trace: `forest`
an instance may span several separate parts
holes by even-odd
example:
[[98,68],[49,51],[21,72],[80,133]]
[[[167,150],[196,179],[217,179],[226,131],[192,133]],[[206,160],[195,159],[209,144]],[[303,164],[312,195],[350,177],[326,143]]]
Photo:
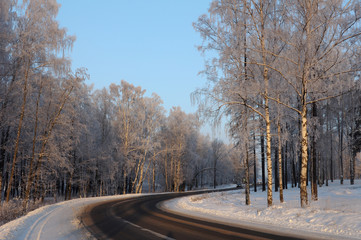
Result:
[[[193,26],[203,39],[203,44],[198,48],[205,57],[205,67],[202,72],[208,79],[207,86],[194,91],[191,97],[199,107],[198,113],[188,115],[178,106],[167,111],[162,105],[162,99],[154,93],[150,96],[141,88],[123,80],[102,89],[94,89],[85,82],[89,77],[86,69],[72,70],[69,56],[75,39],[55,20],[60,6],[55,0],[24,0],[21,4],[12,0],[1,0],[0,6],[0,173],[1,206],[12,201],[20,203],[23,212],[29,211],[29,204],[51,198],[55,201],[83,197],[135,193],[191,190],[205,186],[215,187],[227,183],[244,184],[246,191],[246,203],[250,204],[250,189],[267,191],[267,202],[270,207],[276,191],[283,202],[283,190],[289,187],[299,187],[301,207],[308,206],[307,185],[311,186],[311,200],[317,201],[317,188],[337,179],[342,185],[347,178],[351,184],[361,175],[360,152],[361,142],[360,27],[361,10],[359,1],[223,0],[213,1],[207,13],[194,22]],[[217,124],[225,122],[232,139],[229,144],[202,134],[200,129],[205,120]]]

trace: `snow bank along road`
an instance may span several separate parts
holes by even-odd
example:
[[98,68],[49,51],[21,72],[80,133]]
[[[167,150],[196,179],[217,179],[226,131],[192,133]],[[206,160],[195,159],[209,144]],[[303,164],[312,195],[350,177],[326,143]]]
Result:
[[137,197],[142,195],[131,195],[112,196],[91,198],[84,198],[76,199],[42,207],[33,211],[22,217],[1,226],[0,227],[0,240],[69,240],[90,239],[94,239],[88,231],[81,225],[80,221],[77,217],[85,207],[96,202],[99,202],[108,200],[131,198]]
[[200,239],[296,239],[303,239],[299,236],[284,235],[275,231],[256,229],[244,228],[237,226],[232,226],[220,223],[207,221],[186,216],[181,216],[162,210],[156,206],[161,202],[173,198],[197,193],[182,193],[180,194],[170,194],[148,195],[136,198],[114,200],[98,203],[88,206],[81,216],[83,223],[90,232],[98,239]]
[[257,226],[263,229],[276,229],[281,232],[288,232],[301,235],[307,239],[321,238],[329,240],[332,239],[341,239],[339,240],[354,239],[361,240],[361,179],[355,181],[355,185],[345,184],[341,185],[339,181],[330,182],[328,187],[323,186],[318,189],[319,201],[310,201],[310,205],[306,208],[300,208],[299,188],[290,188],[285,191],[285,202],[281,204],[276,193],[272,207],[267,207],[266,196],[266,192],[259,191],[251,193],[251,205],[247,206],[244,201],[245,197],[244,191],[234,191],[200,194],[201,195],[183,197],[169,200],[162,203],[162,207],[168,209],[177,214],[187,214],[204,218],[214,219],[232,224],[238,224],[244,226]]

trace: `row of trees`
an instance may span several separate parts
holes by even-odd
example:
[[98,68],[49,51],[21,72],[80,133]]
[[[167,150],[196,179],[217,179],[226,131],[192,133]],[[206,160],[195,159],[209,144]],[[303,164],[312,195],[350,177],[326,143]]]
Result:
[[48,196],[61,197],[69,199],[73,196],[99,196],[103,195],[163,191],[178,191],[207,184],[216,185],[233,181],[239,162],[235,149],[217,140],[213,141],[199,133],[200,123],[197,115],[184,113],[179,107],[172,108],[168,115],[162,106],[162,100],[155,94],[146,97],[145,90],[123,81],[119,85],[112,84],[107,88],[94,91],[83,82],[88,77],[84,69],[72,72],[67,54],[76,38],[67,35],[66,30],[59,27],[56,18],[59,5],[53,0],[24,0],[19,4],[11,0],[2,0],[0,4],[0,136],[0,179],[1,201],[8,201],[14,198],[21,198],[25,211],[31,199],[43,199]]
[[[302,207],[308,206],[307,185],[311,179],[312,199],[317,200],[317,182],[322,183],[329,179],[340,178],[342,183],[345,176],[349,177],[353,185],[356,173],[356,156],[360,149],[361,92],[359,74],[361,69],[360,62],[360,27],[361,7],[359,1],[290,0],[216,0],[211,4],[208,14],[202,15],[194,25],[195,30],[199,32],[204,41],[199,50],[208,56],[204,73],[209,80],[208,86],[195,92],[203,116],[218,119],[225,114],[229,121],[230,131],[236,143],[243,149],[242,158],[245,162],[247,193],[249,188],[251,159],[255,164],[253,173],[257,174],[257,155],[261,155],[263,187],[267,178],[267,196],[268,207],[273,204],[272,183],[275,183],[282,203],[284,182],[291,180],[294,185],[298,184],[300,188],[300,202]],[[250,203],[249,194],[246,194],[246,204]],[[265,161],[267,165],[267,176],[265,176]]]

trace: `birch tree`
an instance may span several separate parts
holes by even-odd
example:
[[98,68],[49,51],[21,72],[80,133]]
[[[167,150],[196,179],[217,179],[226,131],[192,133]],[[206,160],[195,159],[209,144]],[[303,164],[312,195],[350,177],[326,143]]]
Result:
[[136,186],[135,193],[141,193],[144,180],[149,171],[152,164],[150,160],[155,161],[155,157],[159,154],[159,150],[157,150],[157,145],[159,144],[156,137],[160,129],[162,122],[164,118],[164,110],[161,105],[162,101],[157,94],[153,94],[152,97],[144,99],[144,109],[140,109],[137,111],[141,111],[144,113],[138,113],[138,118],[143,114],[142,122],[141,126],[143,126],[143,132],[141,136],[141,144],[140,146],[141,158],[138,163],[136,172],[135,176],[134,185]]
[[[140,124],[141,120],[141,115],[139,119],[133,112],[137,112],[137,108],[144,103],[142,99],[145,92],[141,87],[137,87],[124,81],[122,81],[120,85],[112,84],[110,86],[110,91],[116,106],[116,116],[113,120],[113,126],[116,131],[117,151],[118,165],[123,177],[123,192],[125,193],[134,191],[134,182],[131,175],[132,171],[134,171],[137,166],[137,153],[139,141],[138,137],[141,135],[142,128]],[[127,184],[128,180],[132,182],[130,189],[128,189]]]
[[167,121],[166,126],[168,134],[167,141],[169,144],[169,153],[168,158],[170,167],[171,183],[172,188],[175,192],[179,192],[183,183],[185,179],[186,173],[186,165],[190,159],[186,159],[187,153],[187,143],[193,133],[198,131],[199,123],[197,118],[195,115],[189,114],[189,115],[182,111],[180,107],[173,107],[170,112]]
[[[214,58],[211,64],[206,65],[206,69],[205,73],[209,76],[211,85],[206,88],[199,90],[197,94],[203,94],[208,101],[214,101],[207,106],[216,110],[235,105],[241,105],[245,106],[264,120],[266,127],[266,144],[267,172],[267,203],[269,207],[273,204],[272,195],[272,172],[271,149],[271,130],[270,107],[269,100],[271,85],[270,81],[271,75],[280,74],[276,66],[277,60],[277,55],[284,49],[282,45],[277,45],[277,34],[280,30],[280,14],[276,15],[274,10],[279,4],[273,1],[233,1],[214,1],[209,11],[211,17],[201,16],[196,24],[194,24],[195,29],[200,33],[206,43],[199,49],[202,51],[216,51],[218,58]],[[225,75],[219,77],[220,72]],[[205,114],[211,115],[208,110]]]
[[[285,105],[299,114],[301,119],[301,152],[302,158],[301,162],[300,187],[300,191],[301,207],[308,206],[307,187],[306,183],[307,179],[308,145],[308,134],[307,109],[308,105],[343,94],[340,92],[331,91],[340,78],[352,72],[358,71],[357,67],[353,64],[345,64],[348,58],[352,57],[353,52],[350,44],[358,39],[361,32],[358,24],[360,17],[360,3],[356,1],[309,1],[285,1],[287,8],[287,15],[289,23],[294,28],[290,28],[290,34],[284,41],[288,45],[292,52],[283,57],[287,60],[295,71],[289,72],[288,76],[284,78],[293,89],[299,99],[300,103],[299,109],[288,105],[276,98],[271,98],[280,104]],[[292,55],[292,59],[287,57]]]

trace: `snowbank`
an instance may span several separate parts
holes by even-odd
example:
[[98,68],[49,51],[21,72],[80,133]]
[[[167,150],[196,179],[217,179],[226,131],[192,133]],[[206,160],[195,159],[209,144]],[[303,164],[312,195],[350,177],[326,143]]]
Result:
[[124,195],[101,197],[87,198],[83,198],[66,201],[51,205],[45,206],[28,213],[27,215],[5,224],[0,227],[0,240],[10,239],[15,240],[45,239],[70,240],[89,239],[93,239],[89,232],[83,228],[77,215],[82,211],[83,207],[96,202],[115,199],[134,197],[141,196],[141,195],[130,194],[128,195]]
[[298,188],[289,189],[284,191],[285,202],[281,205],[278,193],[273,192],[274,205],[268,209],[266,201],[266,192],[259,191],[255,193],[251,192],[251,206],[245,206],[245,199],[244,190],[238,190],[227,192],[210,193],[194,196],[185,197],[164,202],[162,207],[170,211],[206,218],[213,219],[231,224],[237,224],[249,226],[258,226],[262,228],[275,229],[276,226],[281,231],[301,234],[309,237],[314,236],[326,238],[343,239],[347,238],[352,239],[361,239],[361,180],[357,180],[355,185],[352,186],[346,181],[344,185],[340,185],[338,180],[326,187],[319,188],[319,201],[311,202],[310,206],[304,209],[300,207],[299,192]]

